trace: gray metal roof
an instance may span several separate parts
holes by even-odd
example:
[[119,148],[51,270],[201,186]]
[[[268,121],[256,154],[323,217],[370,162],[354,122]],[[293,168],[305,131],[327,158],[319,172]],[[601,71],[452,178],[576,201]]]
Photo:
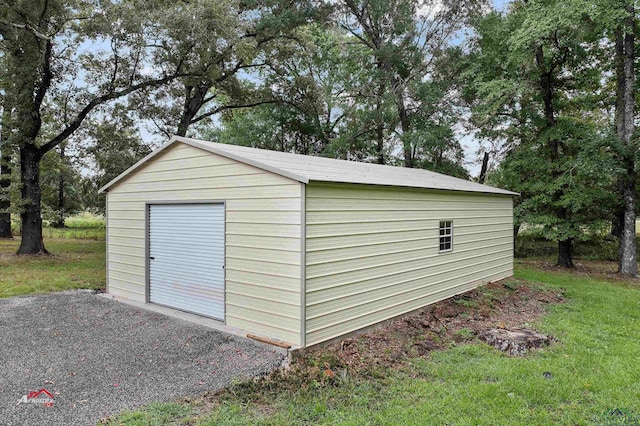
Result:
[[421,169],[398,167],[296,154],[223,144],[175,136],[170,141],[134,165],[100,190],[103,192],[154,156],[177,141],[238,161],[305,183],[312,181],[378,185],[487,193],[509,195],[518,195],[517,193]]

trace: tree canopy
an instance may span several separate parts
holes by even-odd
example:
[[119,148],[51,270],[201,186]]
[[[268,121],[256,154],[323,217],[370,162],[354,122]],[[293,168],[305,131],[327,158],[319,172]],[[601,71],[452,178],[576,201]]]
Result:
[[216,141],[298,153],[433,170],[466,179],[472,178],[468,165],[479,160],[465,153],[464,143],[478,144],[478,154],[488,153],[483,181],[522,193],[516,200],[516,230],[523,225],[558,243],[558,264],[572,267],[572,246],[609,225],[620,242],[620,271],[636,276],[635,241],[637,144],[635,95],[637,12],[632,1],[620,0],[513,0],[500,12],[484,0],[384,0],[323,2],[311,0],[179,0],[0,0],[0,237],[11,235],[11,218],[21,223],[21,253],[47,252],[42,237],[42,219],[62,227],[66,216],[85,209],[102,213],[105,203],[96,190],[141,158],[171,134],[199,136]]

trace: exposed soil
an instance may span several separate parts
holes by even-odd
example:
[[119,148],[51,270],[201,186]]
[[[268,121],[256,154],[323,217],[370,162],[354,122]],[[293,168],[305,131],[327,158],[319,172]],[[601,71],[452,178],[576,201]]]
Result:
[[432,305],[418,312],[390,322],[374,330],[358,336],[346,339],[321,350],[335,353],[340,365],[349,369],[351,375],[380,366],[392,367],[400,364],[409,357],[423,356],[434,350],[445,348],[453,342],[459,343],[476,339],[479,334],[493,328],[514,329],[531,328],[533,323],[544,313],[547,305],[564,301],[561,292],[511,278],[490,284]]
[[311,349],[298,355],[286,370],[278,370],[266,377],[236,384],[229,389],[205,394],[198,398],[185,400],[191,404],[195,415],[212,410],[226,399],[245,400],[269,411],[270,407],[266,400],[269,394],[278,394],[286,389],[295,391],[312,386],[337,384],[345,377],[369,377],[384,372],[385,368],[398,367],[413,357],[427,356],[432,351],[446,348],[453,343],[468,342],[478,339],[480,334],[490,329],[501,328],[515,330],[534,327],[536,322],[545,312],[548,305],[564,301],[563,292],[511,278],[490,284],[429,306],[419,311],[386,323],[370,331],[329,345]]

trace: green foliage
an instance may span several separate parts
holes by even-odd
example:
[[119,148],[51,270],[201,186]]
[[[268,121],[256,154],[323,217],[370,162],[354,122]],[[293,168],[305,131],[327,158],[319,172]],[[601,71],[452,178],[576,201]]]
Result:
[[202,127],[209,127],[223,112],[273,102],[273,94],[260,75],[260,70],[277,61],[277,57],[288,54],[282,52],[296,28],[314,19],[318,19],[324,7],[306,0],[293,1],[284,3],[272,0],[262,2],[231,0],[202,0],[186,3],[167,2],[168,10],[163,10],[156,14],[157,21],[164,31],[162,35],[164,43],[159,48],[163,53],[154,57],[152,67],[163,67],[168,64],[185,69],[187,75],[162,86],[153,87],[146,91],[137,93],[132,99],[132,106],[142,118],[152,120],[158,131],[162,135],[195,133]]
[[496,140],[493,151],[505,159],[489,178],[489,183],[522,193],[515,206],[515,226],[526,224],[535,228],[547,239],[557,241],[581,241],[587,239],[610,218],[618,202],[613,189],[621,169],[617,163],[614,139],[610,135],[604,92],[597,90],[606,76],[598,60],[604,46],[589,18],[579,6],[581,2],[546,0],[512,4],[507,14],[492,13],[475,21],[477,34],[472,43],[472,52],[467,57],[469,68],[462,76],[464,97],[471,107],[473,124],[480,129],[480,137]]
[[[443,45],[449,42],[449,36],[460,24],[459,20],[468,10],[458,10],[455,5],[447,6],[430,20],[416,12],[418,2],[392,2],[376,1],[359,4],[337,5],[332,17],[332,25],[309,24],[296,29],[292,41],[281,43],[277,53],[269,58],[269,68],[261,70],[260,77],[266,87],[272,87],[275,103],[248,110],[236,110],[223,116],[223,129],[204,130],[203,134],[221,142],[338,158],[398,165],[403,163],[465,178],[469,176],[463,165],[463,152],[453,130],[459,115],[450,100],[451,84],[436,72],[431,63]],[[366,14],[375,28],[369,28],[363,20]],[[365,14],[357,14],[357,7],[367,9]],[[403,155],[412,157],[405,162]]]
[[[565,155],[552,162],[544,147],[534,143],[519,145],[500,165],[496,173],[490,178],[490,182],[508,188],[521,194],[520,200],[514,207],[514,219],[516,226],[524,223],[533,227],[546,239],[556,241],[571,239],[577,241],[589,240],[594,233],[600,230],[617,202],[615,194],[611,191],[618,169],[615,161],[597,134],[587,134],[572,139],[564,138]],[[570,124],[572,135],[579,135],[579,122]]]
[[[41,162],[41,176],[40,183],[42,194],[42,216],[44,220],[56,226],[61,227],[65,224],[66,217],[77,214],[83,210],[81,187],[81,176],[77,169],[72,162],[73,160],[68,157],[68,153],[65,155],[66,146],[62,145],[56,149],[49,152],[45,155]],[[62,194],[62,202],[59,198]]]
[[92,175],[82,180],[81,187],[84,208],[92,213],[105,214],[105,194],[98,194],[99,189],[108,183],[145,156],[151,152],[151,148],[143,142],[141,138],[134,129],[134,123],[122,105],[116,105],[112,111],[110,118],[95,123],[87,133],[86,145],[83,151],[85,155],[85,167],[92,169]]
[[145,411],[137,411],[121,415],[119,419],[120,424],[124,424],[130,426],[153,426],[176,425],[183,424],[179,419],[188,415],[191,411],[191,407],[175,403],[155,403],[149,405]]
[[[574,246],[574,253],[577,258],[585,260],[614,261],[618,259],[618,244],[617,239],[611,236],[595,234],[584,240],[576,242]],[[520,234],[516,239],[515,246],[515,258],[522,258],[549,259],[554,257],[557,253],[557,247],[554,241],[550,241],[544,238],[526,234],[524,235]]]
[[353,145],[345,152],[337,146],[345,123],[352,111],[344,95],[354,78],[350,72],[352,68],[347,55],[343,48],[347,47],[341,35],[335,31],[318,25],[310,25],[297,29],[294,40],[279,46],[279,55],[270,58],[270,66],[274,71],[263,73],[264,84],[273,88],[273,95],[278,102],[251,109],[237,110],[224,115],[224,128],[217,132],[218,139],[223,142],[276,150],[316,155],[326,153],[343,158],[362,158],[366,153],[360,153]]

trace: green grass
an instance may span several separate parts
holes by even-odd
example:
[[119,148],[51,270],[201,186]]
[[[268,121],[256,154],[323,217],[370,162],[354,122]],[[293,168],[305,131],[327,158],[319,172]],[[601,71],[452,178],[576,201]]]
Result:
[[[623,282],[617,283],[565,273],[543,272],[518,266],[515,276],[536,283],[541,283],[566,290],[567,303],[552,306],[547,315],[536,328],[559,339],[551,347],[522,358],[511,358],[480,343],[454,345],[447,350],[432,352],[429,359],[411,359],[407,367],[400,369],[379,369],[364,378],[353,378],[338,371],[335,380],[296,384],[288,382],[279,387],[277,382],[237,385],[205,408],[196,404],[183,404],[180,411],[175,405],[159,405],[125,414],[114,419],[112,424],[140,425],[171,424],[227,425],[334,424],[414,425],[433,424],[478,425],[541,425],[640,424],[640,341],[640,288]],[[548,379],[543,373],[551,373]]]
[[98,228],[72,227],[68,226],[64,228],[55,228],[47,226],[43,228],[43,237],[46,239],[86,239],[98,241],[104,241],[106,237],[106,228],[102,227]]
[[[65,219],[65,228],[55,228],[50,226],[46,221],[43,227],[43,237],[46,239],[89,239],[98,241],[105,240],[106,234],[106,229],[104,217],[86,212]],[[20,236],[20,228],[19,223],[12,223],[12,231],[15,236]]]
[[102,289],[105,285],[105,241],[58,239],[50,240],[45,237],[45,244],[52,256],[18,256],[14,255],[19,245],[19,237],[12,240],[0,240],[0,297],[6,297],[36,293],[45,293],[56,291],[85,288],[92,289]]

